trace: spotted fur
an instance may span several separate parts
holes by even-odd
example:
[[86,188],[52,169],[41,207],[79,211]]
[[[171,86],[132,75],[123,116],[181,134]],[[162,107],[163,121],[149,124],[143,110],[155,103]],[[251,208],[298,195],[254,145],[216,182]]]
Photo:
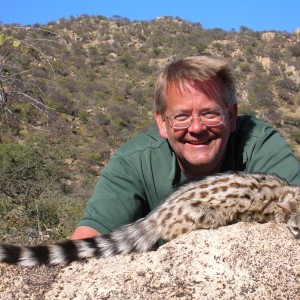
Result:
[[131,224],[122,227],[111,233],[97,237],[74,241],[70,240],[50,245],[40,246],[28,246],[0,245],[0,262],[25,266],[32,266],[42,264],[50,265],[67,264],[92,257],[107,257],[119,254],[125,255],[134,252],[144,252],[153,248],[159,239],[171,240],[184,233],[199,229],[211,229],[241,221],[248,222],[286,222],[293,235],[300,240],[300,187],[290,185],[284,180],[275,175],[261,174],[251,174],[239,172],[209,176],[199,181],[193,181],[182,186],[169,196],[162,205],[145,217]]

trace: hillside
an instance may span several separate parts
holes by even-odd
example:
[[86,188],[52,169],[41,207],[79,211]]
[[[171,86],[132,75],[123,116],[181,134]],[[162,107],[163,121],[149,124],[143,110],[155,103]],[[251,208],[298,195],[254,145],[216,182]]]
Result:
[[154,124],[152,113],[152,96],[154,83],[158,72],[167,62],[180,57],[205,54],[223,57],[231,61],[236,73],[240,114],[246,113],[251,114],[276,126],[284,135],[300,159],[300,34],[281,32],[255,32],[242,25],[238,32],[218,29],[209,30],[203,29],[200,23],[191,23],[177,18],[161,17],[151,21],[133,22],[117,16],[110,19],[100,16],[84,16],[78,18],[64,19],[42,26],[38,24],[21,28],[18,24],[1,24],[0,29],[0,57],[1,61],[0,78],[0,194],[1,234],[3,240],[16,242],[25,240],[33,243],[44,240],[61,238],[70,234],[91,193],[100,170],[106,163],[112,152],[135,134],[147,129]]

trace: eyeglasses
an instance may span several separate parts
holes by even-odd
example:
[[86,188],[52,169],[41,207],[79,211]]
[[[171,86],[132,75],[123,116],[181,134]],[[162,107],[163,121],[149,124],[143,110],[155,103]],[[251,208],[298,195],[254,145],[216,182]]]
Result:
[[219,110],[211,110],[209,111],[205,111],[200,114],[196,114],[192,115],[188,113],[177,112],[169,116],[165,116],[165,117],[169,122],[171,128],[176,129],[184,129],[189,128],[192,124],[193,120],[197,117],[202,124],[203,125],[207,127],[211,127],[219,125],[223,123],[224,119],[224,115],[223,111]]

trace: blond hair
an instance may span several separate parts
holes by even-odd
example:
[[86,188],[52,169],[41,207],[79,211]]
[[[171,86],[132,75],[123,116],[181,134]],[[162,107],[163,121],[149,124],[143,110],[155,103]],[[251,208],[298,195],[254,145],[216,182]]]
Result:
[[196,56],[194,57],[189,57],[177,60],[166,66],[159,76],[155,86],[154,98],[156,111],[162,114],[166,111],[167,104],[166,101],[166,96],[171,84],[174,84],[178,86],[185,86],[186,82],[200,83],[204,83],[212,79],[217,78],[221,81],[224,92],[220,97],[225,103],[229,107],[236,103],[236,91],[233,70],[227,61],[217,58],[205,56]]

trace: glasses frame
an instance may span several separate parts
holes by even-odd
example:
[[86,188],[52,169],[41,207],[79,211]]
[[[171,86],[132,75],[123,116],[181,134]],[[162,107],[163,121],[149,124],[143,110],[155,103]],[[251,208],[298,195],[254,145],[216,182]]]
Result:
[[[196,116],[204,127],[213,127],[221,125],[224,121],[224,112],[221,110],[215,109],[217,110],[211,110],[205,111],[199,114],[191,114],[190,116],[192,117],[189,123],[190,123],[189,125],[185,126],[177,126],[172,124],[172,120],[173,121],[175,116],[182,113],[183,112],[176,112],[168,116],[165,116],[165,117],[168,121],[171,128],[180,130],[181,129],[185,129],[189,128],[192,124]],[[222,120],[218,123],[212,125],[208,125],[204,123],[201,117],[202,116],[205,114],[209,113],[210,112],[217,112],[221,114],[222,118]]]

